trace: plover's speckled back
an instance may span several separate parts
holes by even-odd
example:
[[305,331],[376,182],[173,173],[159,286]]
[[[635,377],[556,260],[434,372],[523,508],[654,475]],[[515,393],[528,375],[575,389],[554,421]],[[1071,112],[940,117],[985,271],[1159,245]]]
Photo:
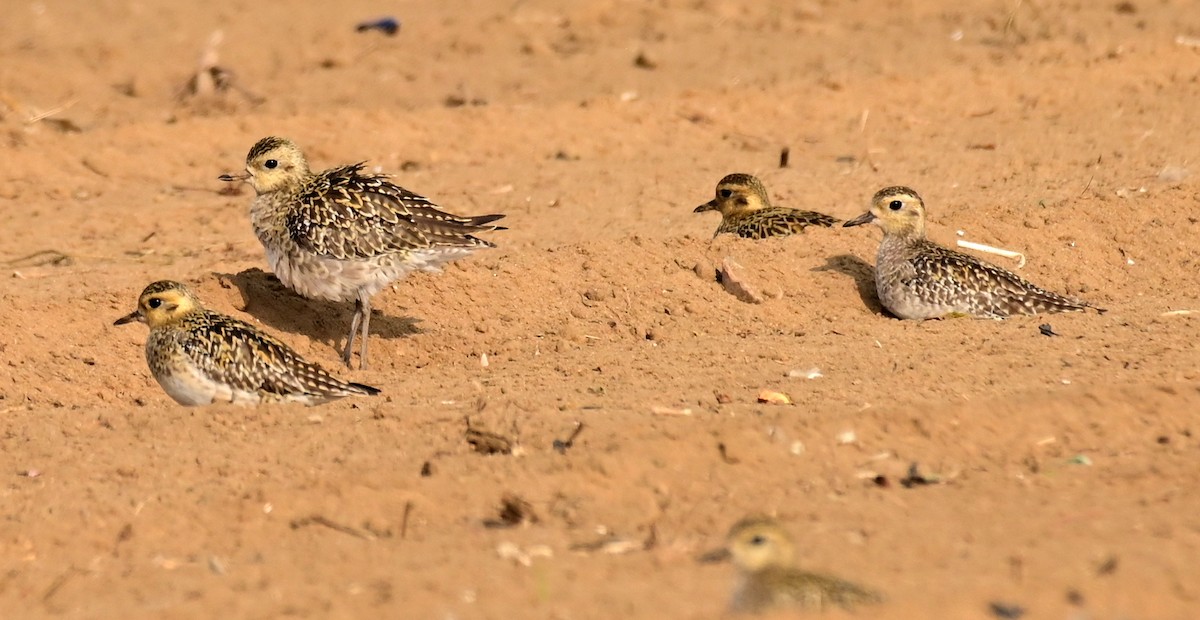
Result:
[[223,402],[252,405],[262,402],[298,402],[309,405],[353,395],[375,395],[379,389],[365,385],[344,382],[304,359],[287,345],[261,332],[248,323],[205,309],[188,287],[173,281],[158,281],[147,286],[139,297],[137,309],[113,323],[119,325],[137,321],[147,323],[150,329],[145,348],[146,358],[152,374],[165,391],[180,404],[191,406]]
[[817,611],[834,607],[852,608],[857,605],[878,603],[884,600],[881,594],[857,584],[834,576],[806,571],[793,567],[794,543],[786,531],[773,519],[761,515],[741,520],[732,527],[727,537],[727,545],[714,557],[730,557],[738,570],[737,582],[730,606],[733,612],[759,612],[778,607],[794,607],[806,610]]
[[416,270],[436,271],[446,263],[494,244],[473,235],[505,228],[491,224],[504,215],[458,216],[443,211],[428,199],[390,182],[387,176],[363,173],[363,162],[314,173],[299,148],[286,138],[266,137],[257,142],[248,152],[245,175],[222,175],[221,181],[249,181],[258,193],[251,210],[253,229],[266,250],[268,261],[277,277],[286,285],[305,297],[341,301],[355,300],[356,308],[343,354],[344,361],[350,365],[354,341],[361,327],[360,368],[367,368],[371,297],[394,281]]
[[836,218],[816,212],[773,206],[763,185],[757,178],[748,174],[736,173],[727,175],[718,182],[713,200],[694,208],[695,213],[715,210],[721,212],[722,220],[713,236],[725,233],[734,234],[745,238],[760,239],[776,236],[784,236],[802,232],[808,226],[830,227],[839,222]]
[[984,318],[1003,318],[1015,315],[1026,315],[1085,310],[1093,305],[1045,290],[1009,271],[967,254],[943,247],[925,237],[925,205],[920,196],[911,188],[896,186],[882,189],[873,196],[870,210],[843,225],[852,227],[874,221],[884,232],[878,253],[875,271],[877,292],[883,306],[898,318],[918,320],[960,315]]

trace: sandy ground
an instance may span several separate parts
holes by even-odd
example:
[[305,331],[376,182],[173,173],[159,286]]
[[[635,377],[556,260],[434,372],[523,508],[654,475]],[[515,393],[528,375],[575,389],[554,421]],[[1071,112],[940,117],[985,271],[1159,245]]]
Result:
[[[720,618],[733,583],[732,567],[696,563],[746,513],[774,513],[798,538],[803,565],[852,578],[886,592],[890,601],[857,618],[993,618],[992,603],[1025,609],[1025,618],[1195,618],[1200,611],[1200,352],[1200,312],[1197,161],[1200,60],[1200,17],[1192,1],[1072,2],[606,0],[481,2],[224,3],[217,8],[104,0],[15,2],[0,23],[0,411],[1,415],[0,604],[4,617]],[[218,174],[238,170],[251,143],[270,133],[294,138],[319,168],[366,159],[454,212],[508,214],[498,247],[437,273],[413,276],[376,298],[371,370],[346,371],[337,358],[352,307],[297,298],[272,278],[247,220],[252,191],[224,195]],[[994,321],[900,322],[881,313],[870,275],[879,231],[837,228],[764,243],[712,237],[717,215],[692,213],[726,172],[758,173],[777,202],[853,218],[882,185],[911,184],[927,199],[931,237],[950,244],[957,236],[1025,252],[1024,277],[1108,308],[1108,312]],[[190,282],[211,307],[254,322],[342,376],[384,388],[382,396],[304,407],[181,409],[153,383],[143,358],[144,326],[112,327],[147,282],[166,277]],[[224,31],[218,58],[245,91],[177,98],[213,31]],[[766,302],[742,303],[710,278],[712,265],[729,256],[743,265]],[[467,415],[475,429],[503,435],[517,446],[511,455],[477,453],[465,439]],[[493,528],[505,495],[526,500],[537,521]],[[358,21],[391,12],[404,22],[397,37],[353,30]],[[757,404],[762,389],[787,392],[794,405]],[[913,462],[937,484],[900,485]],[[584,427],[569,450],[554,449],[580,422]]]

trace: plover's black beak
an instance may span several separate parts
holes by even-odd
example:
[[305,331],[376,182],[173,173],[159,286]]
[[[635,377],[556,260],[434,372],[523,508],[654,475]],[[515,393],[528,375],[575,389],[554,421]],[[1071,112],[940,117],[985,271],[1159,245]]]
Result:
[[143,321],[142,316],[139,311],[136,310],[114,321],[113,325],[122,325],[137,321]]
[[699,213],[717,209],[716,200],[714,199],[695,208],[693,212],[695,213]]
[[703,563],[717,563],[726,561],[731,558],[731,552],[726,548],[720,548],[705,553],[697,558],[697,561]]
[[239,174],[229,174],[231,173],[223,174],[217,178],[220,180],[226,182],[248,181],[251,177],[250,172],[246,172]]
[[873,221],[877,218],[870,210],[861,215],[844,223],[842,227],[850,227],[862,225]]

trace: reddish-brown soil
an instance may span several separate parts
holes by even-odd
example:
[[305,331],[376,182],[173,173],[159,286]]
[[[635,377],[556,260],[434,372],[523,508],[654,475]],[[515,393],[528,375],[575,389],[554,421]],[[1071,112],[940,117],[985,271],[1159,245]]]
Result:
[[[1200,612],[1200,377],[1199,49],[1200,15],[1193,1],[1070,2],[609,0],[480,2],[151,3],[15,1],[0,22],[0,481],[0,615],[6,618],[713,618],[724,614],[733,568],[696,562],[744,514],[773,513],[797,536],[802,565],[847,576],[886,592],[890,601],[857,617],[991,619],[993,603],[1024,608],[1027,618],[1195,618]],[[270,133],[294,138],[317,168],[366,159],[456,213],[507,213],[497,245],[438,274],[416,274],[376,298],[371,370],[345,370],[338,362],[351,305],[304,301],[275,282],[247,220],[251,189],[224,195],[218,174],[239,170],[249,145]],[[764,243],[711,237],[718,216],[692,213],[726,172],[758,173],[777,202],[853,218],[881,186],[906,183],[925,195],[934,240],[968,239],[1025,252],[1024,276],[1109,310],[1004,321],[900,322],[881,313],[870,276],[879,230],[836,228]],[[112,327],[150,280],[188,281],[211,307],[256,323],[341,376],[382,387],[383,395],[320,406],[180,408],[157,387],[143,361],[144,326]],[[260,103],[238,92],[176,99],[212,31],[224,31],[219,60]],[[710,276],[726,256],[740,262],[765,303],[740,302]],[[507,494],[527,500],[538,520],[511,528],[487,527]],[[479,455],[465,439],[467,415],[474,427],[512,439],[513,455]],[[391,11],[404,22],[398,36],[354,32],[356,22]],[[757,404],[760,390],[786,392],[794,405]],[[937,484],[900,485],[913,462]],[[553,449],[579,422],[585,426],[570,449]],[[498,551],[516,545],[528,566]],[[630,543],[588,550],[607,538]]]

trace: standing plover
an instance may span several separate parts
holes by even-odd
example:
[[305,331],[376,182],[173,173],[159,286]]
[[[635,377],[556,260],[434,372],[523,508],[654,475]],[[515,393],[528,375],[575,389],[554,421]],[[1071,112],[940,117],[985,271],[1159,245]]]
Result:
[[259,331],[250,324],[204,308],[194,294],[182,284],[172,281],[158,281],[147,286],[139,297],[137,309],[114,322],[116,326],[138,321],[148,324],[150,331],[145,348],[145,355],[152,374],[167,394],[180,404],[190,406],[224,402],[252,405],[262,402],[298,402],[309,405],[353,395],[375,395],[381,390],[366,385],[344,382],[304,359],[287,345]]
[[735,173],[727,175],[719,181],[713,199],[695,208],[694,213],[716,210],[722,214],[722,220],[713,236],[728,233],[747,238],[760,239],[775,236],[785,236],[800,232],[810,225],[829,227],[841,221],[830,216],[815,212],[772,206],[764,185],[755,177],[748,174]]
[[250,211],[254,231],[264,247],[274,274],[286,285],[305,297],[340,301],[355,300],[356,308],[342,358],[349,367],[356,335],[361,326],[360,369],[368,366],[368,341],[372,296],[414,270],[437,271],[443,264],[494,244],[473,235],[505,228],[491,224],[504,215],[458,216],[443,211],[428,199],[390,182],[387,176],[363,173],[363,162],[313,173],[300,149],[288,139],[269,137],[259,140],[248,152],[244,174],[222,174],[222,181],[249,181],[257,194]]
[[877,292],[883,307],[898,318],[919,320],[962,315],[983,318],[1003,318],[1011,316],[1076,311],[1095,307],[1084,301],[1076,300],[1042,289],[1011,272],[970,255],[943,247],[925,237],[925,205],[920,196],[911,188],[896,186],[882,189],[875,194],[867,212],[843,225],[848,227],[874,222],[883,230],[883,238],[879,248],[875,270]]

